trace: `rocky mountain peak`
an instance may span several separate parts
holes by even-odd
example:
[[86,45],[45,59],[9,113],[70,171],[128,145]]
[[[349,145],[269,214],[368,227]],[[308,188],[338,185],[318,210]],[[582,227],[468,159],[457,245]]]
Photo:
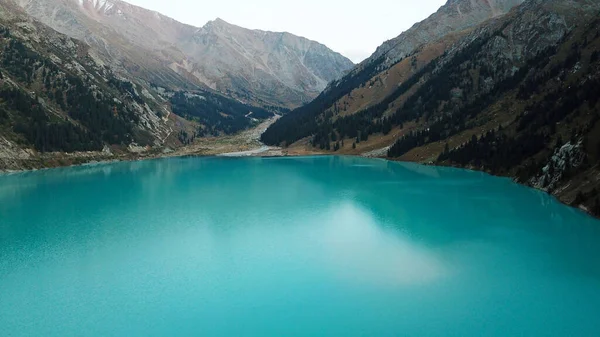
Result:
[[203,85],[247,102],[253,102],[266,105],[297,106],[315,97],[332,80],[341,76],[354,65],[351,61],[320,44],[291,34],[266,32],[239,27],[218,18],[199,28],[184,24],[156,12],[132,5],[120,0],[18,0],[20,5],[28,14],[64,34],[87,42],[104,63],[127,72],[134,70],[137,76],[144,76],[154,83],[158,72],[165,74],[160,82],[166,85],[173,83],[173,72],[189,81],[192,86]]
[[217,17],[217,18],[208,22],[204,25],[205,28],[214,27],[220,27],[232,25],[222,19]]
[[115,5],[112,1],[106,0],[76,0],[79,4],[81,6],[89,10],[91,9],[96,11],[99,12],[108,12],[115,7]]
[[197,30],[197,33],[210,34],[216,34],[220,35],[222,34],[234,36],[239,36],[253,31],[248,29],[237,26],[226,21],[220,18],[215,19],[207,22],[207,23]]

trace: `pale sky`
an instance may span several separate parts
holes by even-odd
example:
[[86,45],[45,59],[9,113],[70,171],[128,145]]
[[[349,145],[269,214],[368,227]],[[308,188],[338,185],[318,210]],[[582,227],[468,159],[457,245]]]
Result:
[[199,27],[218,17],[230,23],[247,28],[281,32],[285,31],[317,41],[342,54],[357,63],[370,56],[381,43],[397,36],[417,22],[427,17],[444,4],[447,0],[368,0],[359,2],[354,0],[305,0],[295,1],[273,0],[127,0],[127,2],[162,13],[179,21]]

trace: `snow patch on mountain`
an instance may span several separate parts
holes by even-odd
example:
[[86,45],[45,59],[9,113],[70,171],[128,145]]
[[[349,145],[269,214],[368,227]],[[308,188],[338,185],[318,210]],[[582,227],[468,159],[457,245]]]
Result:
[[107,0],[76,0],[79,2],[80,6],[84,7],[89,6],[97,11],[102,11],[106,13],[112,9],[115,5],[115,4]]

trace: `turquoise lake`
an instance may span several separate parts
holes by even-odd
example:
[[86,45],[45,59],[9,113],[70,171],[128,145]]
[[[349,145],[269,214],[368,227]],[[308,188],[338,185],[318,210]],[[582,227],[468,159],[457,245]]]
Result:
[[600,222],[541,193],[503,179],[476,172],[349,157],[307,157],[299,158],[181,158],[69,168],[0,176],[0,336],[480,336],[600,336]]

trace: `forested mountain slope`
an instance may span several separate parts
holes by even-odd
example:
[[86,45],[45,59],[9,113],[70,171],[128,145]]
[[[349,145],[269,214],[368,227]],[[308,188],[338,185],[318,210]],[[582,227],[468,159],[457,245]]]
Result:
[[265,134],[263,140],[271,144],[282,143],[290,144],[310,135],[315,131],[316,121],[322,119],[328,120],[335,114],[349,115],[377,104],[396,91],[399,84],[405,81],[421,68],[443,52],[468,30],[489,19],[501,16],[523,0],[449,0],[446,4],[428,18],[417,24],[396,38],[386,42],[369,58],[354,68],[345,76],[331,83],[316,99],[281,119]]
[[[494,18],[479,26],[422,46],[411,56],[394,64],[365,81],[355,81],[356,86],[369,87],[383,97],[353,113],[326,93],[311,106],[292,113],[289,118],[273,126],[262,138],[268,143],[293,142],[307,136],[307,146],[343,153],[374,153],[404,160],[462,166],[514,177],[519,181],[552,192],[563,200],[583,207],[596,214],[600,214],[599,184],[600,114],[599,100],[600,66],[598,55],[600,48],[600,0],[528,0],[504,16]],[[394,69],[403,65],[410,70],[395,83],[386,81]],[[298,133],[286,123],[294,119],[307,128]]]
[[[235,133],[273,115],[271,111],[246,105],[240,102],[206,90],[173,91],[133,77],[127,78],[114,72],[95,57],[87,44],[63,35],[32,19],[11,1],[1,1],[0,6],[0,169],[17,169],[61,165],[61,163],[43,163],[43,153],[56,153],[91,152],[109,156],[113,152],[142,152],[180,146],[191,142],[195,137]],[[62,164],[69,164],[74,161],[68,160]]]

